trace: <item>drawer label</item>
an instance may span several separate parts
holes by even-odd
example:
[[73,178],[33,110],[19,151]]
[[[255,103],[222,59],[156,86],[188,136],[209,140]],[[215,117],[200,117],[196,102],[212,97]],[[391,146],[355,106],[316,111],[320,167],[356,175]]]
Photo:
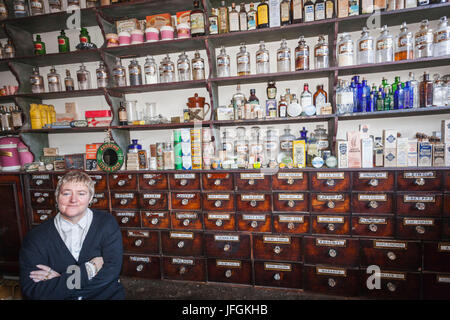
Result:
[[292,269],[290,264],[271,263],[264,263],[264,269],[267,270],[285,271],[291,271]]
[[214,240],[217,241],[228,241],[239,242],[239,236],[237,235],[214,235]]
[[434,171],[429,171],[427,172],[404,172],[403,176],[405,179],[424,178],[435,178],[436,176],[436,172]]
[[304,223],[304,216],[294,216],[280,215],[279,218],[279,222],[291,222],[300,223]]
[[331,201],[329,200],[336,201],[344,201],[344,195],[342,194],[318,194],[317,196],[317,200],[320,201]]
[[102,180],[103,178],[103,176],[99,175],[89,175],[90,178],[97,180]]
[[194,238],[194,234],[192,232],[188,233],[174,232],[170,232],[170,238],[181,239],[192,239]]
[[296,200],[303,201],[304,199],[304,194],[292,194],[280,193],[279,195],[278,193],[278,198],[280,201],[287,200]]
[[280,179],[286,180],[289,179],[303,179],[303,172],[297,172],[293,173],[294,172],[290,173],[278,173],[277,178]]
[[263,242],[266,243],[283,244],[290,244],[291,242],[291,238],[289,237],[281,237],[267,236],[263,236]]
[[143,197],[145,199],[161,199],[162,195],[163,194],[144,194]]
[[41,210],[36,210],[36,213],[40,215],[45,214],[49,215],[53,213],[51,212],[54,210],[50,210],[40,209]]
[[32,180],[38,180],[36,179],[43,180],[48,180],[50,179],[50,175],[33,175],[32,178]]
[[386,218],[382,218],[364,217],[360,217],[358,221],[359,224],[387,224]]
[[244,180],[253,179],[264,179],[264,173],[241,173],[240,176],[240,178]]
[[197,218],[197,213],[176,213],[176,219],[197,219],[198,217]]
[[196,179],[196,175],[194,174],[174,174],[174,179]]
[[124,194],[120,193],[116,193],[114,196],[115,199],[132,199],[134,198],[134,194],[132,193],[128,193]]
[[406,275],[405,273],[389,272],[380,272],[380,277],[386,279],[404,280],[406,280]]
[[98,199],[102,199],[105,198],[105,194],[103,193],[97,193],[99,194],[94,194],[94,197]]
[[227,260],[216,260],[216,266],[225,267],[237,268],[241,268],[241,261]]
[[177,195],[176,193],[176,198],[189,199],[191,199],[195,197],[197,195],[195,194],[183,194],[178,193]]
[[321,275],[333,275],[346,277],[347,274],[345,269],[337,268],[330,268],[316,267],[316,274]]
[[208,214],[208,219],[215,220],[219,219],[224,220],[230,220],[230,214]]
[[435,202],[435,196],[418,196],[408,195],[404,195],[404,202]]
[[145,216],[150,217],[150,216],[154,216],[161,217],[161,218],[165,216],[165,213],[163,212],[145,212]]
[[403,220],[403,224],[406,225],[426,225],[433,226],[434,224],[434,219],[414,219],[404,218]]
[[320,223],[344,223],[344,217],[340,216],[317,216],[317,222]]
[[34,197],[41,197],[39,196],[45,197],[49,197],[49,193],[44,193],[36,192],[35,194],[34,192]]
[[438,243],[438,251],[441,252],[450,252],[450,243]]
[[244,201],[253,201],[251,200],[258,201],[263,201],[265,200],[265,196],[264,194],[258,195],[252,195],[242,194],[241,196],[241,200]]
[[229,174],[207,174],[207,178],[210,179],[227,179],[229,178]]
[[344,172],[317,172],[316,177],[317,175],[317,179],[344,179]]
[[147,231],[128,230],[127,234],[129,238],[130,237],[143,237],[148,238],[150,237],[150,233]]
[[176,258],[172,258],[171,261],[172,264],[179,264],[194,265],[194,260],[192,259]]
[[388,173],[386,172],[359,172],[359,179],[387,179],[388,175]]
[[242,217],[243,220],[248,221],[246,220],[259,221],[265,221],[266,219],[266,215],[251,215],[243,214]]
[[338,239],[334,240],[330,239],[316,239],[316,246],[334,246],[345,247],[346,245],[346,240],[344,239]]
[[380,241],[374,240],[373,245],[374,248],[383,249],[407,249],[407,242],[399,241]]
[[117,212],[116,215],[118,217],[134,217],[136,213],[134,212]]
[[149,257],[131,256],[130,256],[129,259],[129,261],[134,262],[138,262],[149,263],[151,262],[151,258]]
[[207,194],[207,199],[210,200],[230,200],[230,194]]
[[143,179],[150,179],[157,178],[161,175],[159,174],[143,174]]
[[449,283],[450,285],[450,276],[437,275],[437,282],[442,283]]
[[358,194],[358,200],[361,201],[387,201],[387,195],[385,194]]

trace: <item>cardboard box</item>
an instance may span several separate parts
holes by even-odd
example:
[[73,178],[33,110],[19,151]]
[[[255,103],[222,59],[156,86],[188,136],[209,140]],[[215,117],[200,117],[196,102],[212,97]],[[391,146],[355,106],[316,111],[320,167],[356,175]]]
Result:
[[298,141],[293,141],[293,164],[295,168],[302,168],[306,167],[306,161],[307,163],[306,156],[306,144],[304,140],[296,140]]
[[431,167],[432,165],[432,153],[433,149],[431,144],[428,142],[418,142],[418,166],[421,167]]
[[408,149],[409,145],[408,142],[408,138],[398,138],[397,141],[397,167],[407,167],[408,165]]
[[59,150],[58,148],[43,148],[43,155],[46,156],[58,156]]
[[359,131],[350,131],[352,132],[347,132],[348,150],[348,167],[351,168],[361,168],[361,135]]
[[366,137],[361,139],[361,164],[362,168],[372,168],[373,166],[373,158],[374,160],[373,153],[373,139],[369,137]]
[[442,120],[441,138],[441,141],[445,144],[449,144],[450,142],[450,120]]
[[450,167],[450,143],[446,144],[445,145],[445,166]]
[[99,146],[103,143],[96,143],[92,144],[86,144],[86,162],[85,166],[87,171],[94,171],[99,170],[99,168],[97,162],[97,153]]
[[359,130],[361,133],[361,139],[366,138],[370,137],[369,136],[369,130],[370,126],[367,124],[362,124],[359,126]]
[[77,115],[73,113],[57,113],[55,114],[56,120],[56,122],[69,122],[73,121],[77,119]]
[[269,8],[268,13],[269,17],[269,26],[270,28],[275,27],[280,27],[281,23],[280,10],[280,6],[281,0],[269,0],[268,2]]
[[441,143],[437,144],[434,144],[433,147],[433,166],[438,167],[444,166],[445,164],[445,144]]
[[340,140],[336,142],[336,153],[338,160],[338,167],[341,168],[348,168],[348,142],[343,140]]
[[417,161],[418,157],[417,152],[417,139],[409,139],[408,142],[408,167],[417,167]]
[[116,21],[116,28],[117,34],[118,34],[125,31],[132,33],[131,32],[136,29],[140,29],[140,24],[138,20],[139,19],[133,18],[129,19]]
[[384,154],[384,167],[397,167],[397,152],[396,148],[390,148],[386,149],[385,147]]
[[181,23],[186,23],[189,27],[190,25],[190,10],[186,11],[184,11],[178,12],[176,14],[176,20],[178,26]]
[[160,14],[148,16],[146,18],[146,26],[147,28],[152,27],[159,29],[158,30],[163,26],[172,26],[171,15],[167,13],[163,14]]
[[383,144],[385,149],[392,149],[397,147],[397,133],[399,133],[395,130],[383,130]]
[[[77,107],[75,102],[68,102],[66,103],[65,104],[65,112],[70,114],[74,114],[76,117],[78,113],[77,111]],[[78,120],[77,118],[76,120]]]

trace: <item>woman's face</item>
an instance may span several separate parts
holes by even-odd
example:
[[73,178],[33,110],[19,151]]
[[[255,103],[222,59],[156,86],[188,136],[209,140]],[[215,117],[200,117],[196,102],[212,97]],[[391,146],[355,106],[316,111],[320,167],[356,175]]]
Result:
[[57,201],[59,210],[62,215],[67,219],[72,221],[73,223],[77,223],[83,216],[89,204],[90,200],[90,196],[88,187],[82,183],[77,183],[69,182],[65,183],[61,186]]

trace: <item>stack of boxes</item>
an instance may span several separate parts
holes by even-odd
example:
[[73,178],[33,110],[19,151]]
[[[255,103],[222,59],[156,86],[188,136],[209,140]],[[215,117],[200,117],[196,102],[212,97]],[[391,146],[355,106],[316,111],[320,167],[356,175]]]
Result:
[[444,150],[445,166],[450,166],[450,120],[444,120],[442,121],[441,140],[444,145]]

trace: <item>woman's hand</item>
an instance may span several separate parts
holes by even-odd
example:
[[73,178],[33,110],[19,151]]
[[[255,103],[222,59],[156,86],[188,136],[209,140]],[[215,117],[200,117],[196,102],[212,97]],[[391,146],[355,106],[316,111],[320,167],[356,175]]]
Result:
[[94,265],[96,269],[96,273],[98,273],[101,269],[104,263],[104,261],[102,257],[96,257],[92,259],[89,262],[93,264]]
[[42,265],[36,265],[36,267],[40,269],[30,272],[30,278],[35,282],[37,282],[49,280],[56,277],[59,277],[60,275],[59,273],[53,270],[48,266]]

